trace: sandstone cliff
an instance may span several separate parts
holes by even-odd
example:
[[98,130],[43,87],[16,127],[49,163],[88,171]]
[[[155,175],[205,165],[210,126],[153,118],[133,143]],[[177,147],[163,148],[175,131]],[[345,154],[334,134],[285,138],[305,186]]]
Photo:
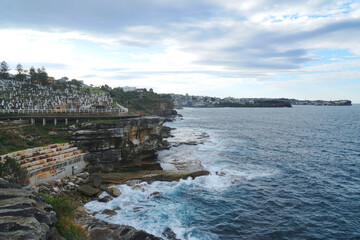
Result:
[[138,118],[115,121],[95,123],[85,123],[80,125],[80,128],[73,132],[72,141],[83,150],[90,152],[85,159],[89,162],[89,172],[107,172],[128,171],[132,171],[148,169],[161,169],[158,163],[148,160],[153,160],[156,156],[156,151],[162,148],[166,147],[166,142],[163,142],[163,137],[169,134],[169,130],[163,126],[164,119],[159,117],[143,117]]

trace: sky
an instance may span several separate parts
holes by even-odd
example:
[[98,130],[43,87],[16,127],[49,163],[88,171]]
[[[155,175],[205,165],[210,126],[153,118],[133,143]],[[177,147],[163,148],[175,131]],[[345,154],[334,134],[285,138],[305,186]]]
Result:
[[0,61],[6,61],[13,71],[18,63],[28,70],[32,65],[36,68],[44,66],[49,75],[59,78],[66,76],[70,79],[84,80],[87,84],[100,85],[107,84],[112,87],[129,86],[152,88],[157,92],[224,97],[282,97],[312,100],[319,99],[325,100],[348,99],[360,104],[360,1],[304,0],[133,0],[0,0]]

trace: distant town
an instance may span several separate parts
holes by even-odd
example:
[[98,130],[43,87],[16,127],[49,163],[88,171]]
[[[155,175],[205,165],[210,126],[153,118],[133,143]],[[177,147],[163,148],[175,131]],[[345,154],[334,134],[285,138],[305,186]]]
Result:
[[231,97],[223,98],[204,96],[196,96],[176,94],[170,94],[174,101],[174,106],[177,107],[234,107],[269,106],[265,103],[276,103],[272,106],[279,106],[283,107],[285,105],[282,103],[287,103],[291,105],[303,105],[326,106],[348,106],[352,105],[351,100],[337,100],[333,101],[317,100],[302,100],[283,98],[237,98]]

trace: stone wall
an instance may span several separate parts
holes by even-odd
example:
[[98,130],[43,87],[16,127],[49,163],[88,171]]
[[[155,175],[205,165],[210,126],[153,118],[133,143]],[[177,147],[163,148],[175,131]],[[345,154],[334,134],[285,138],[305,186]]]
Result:
[[86,123],[80,125],[79,129],[73,132],[72,139],[75,145],[84,151],[90,152],[86,157],[89,164],[89,172],[96,172],[100,171],[105,172],[109,172],[123,170],[134,171],[138,169],[155,168],[161,169],[159,164],[147,160],[153,160],[156,156],[156,151],[162,148],[166,147],[166,142],[163,142],[164,135],[169,133],[163,125],[164,119],[159,117],[142,117],[131,119],[121,120],[114,122]]

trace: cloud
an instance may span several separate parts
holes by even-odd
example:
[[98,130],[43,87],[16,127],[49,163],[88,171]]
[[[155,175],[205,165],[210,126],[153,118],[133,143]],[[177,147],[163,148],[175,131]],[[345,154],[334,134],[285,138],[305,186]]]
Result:
[[[359,66],[355,65],[351,70],[345,64],[354,64],[352,60],[339,57],[336,61],[326,57],[320,58],[316,50],[347,50],[352,57],[360,57],[360,4],[350,0],[320,0],[316,1],[294,0],[263,0],[245,1],[229,0],[225,1],[215,0],[180,1],[148,0],[119,1],[115,0],[100,1],[96,0],[61,1],[23,0],[12,1],[0,0],[0,51],[5,61],[27,63],[43,63],[55,75],[77,78],[86,78],[94,84],[110,80],[114,87],[118,79],[123,84],[145,85],[180,91],[186,89],[191,85],[201,90],[231,87],[237,84],[279,84],[318,81],[325,82],[328,75],[332,82],[344,79],[357,79]],[[336,75],[331,72],[337,64],[343,66]]]

